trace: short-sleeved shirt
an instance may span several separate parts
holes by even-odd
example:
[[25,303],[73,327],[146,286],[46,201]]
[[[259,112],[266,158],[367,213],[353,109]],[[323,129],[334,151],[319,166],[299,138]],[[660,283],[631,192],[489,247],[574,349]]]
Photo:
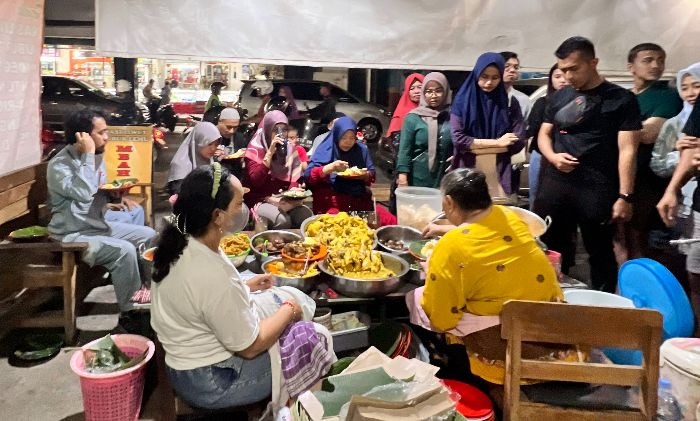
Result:
[[[652,117],[657,117],[668,119],[677,115],[682,109],[683,103],[676,89],[671,89],[665,81],[657,81],[652,84],[640,94],[636,95],[637,100],[639,104],[642,121]],[[637,157],[637,162],[636,185],[656,192],[655,198],[660,198],[668,183],[668,180],[655,175],[651,169],[650,165],[654,144],[640,144],[638,148]]]
[[580,92],[569,86],[565,87],[553,94],[551,99],[547,101],[544,122],[553,124],[553,148],[556,153],[568,153],[578,159],[579,164],[572,172],[564,173],[551,166],[545,166],[546,175],[561,178],[581,186],[618,184],[619,175],[618,168],[619,149],[618,144],[618,132],[623,131],[634,131],[642,128],[638,102],[632,93],[617,85],[605,81],[595,88]]
[[235,352],[245,350],[256,340],[259,332],[259,318],[252,304],[248,287],[242,282],[236,269],[221,251],[217,253],[190,236],[188,243],[179,259],[171,266],[169,274],[161,281],[152,283],[151,323],[166,353],[165,361],[168,366],[177,370],[187,370],[211,365],[229,359]]

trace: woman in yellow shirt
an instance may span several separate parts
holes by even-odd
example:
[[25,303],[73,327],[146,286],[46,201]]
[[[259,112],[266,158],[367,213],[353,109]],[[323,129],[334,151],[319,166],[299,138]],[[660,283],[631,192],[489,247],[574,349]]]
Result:
[[[458,169],[445,176],[441,184],[443,196],[442,206],[447,218],[456,227],[445,234],[437,243],[428,263],[428,271],[421,304],[433,327],[445,332],[455,329],[465,313],[478,316],[499,316],[505,301],[512,300],[557,301],[563,298],[554,269],[530,233],[526,224],[509,208],[492,204],[484,173],[469,169]],[[476,331],[458,339],[466,345],[472,373],[492,383],[503,384],[506,342],[500,337],[500,324]],[[523,358],[553,357],[559,359],[567,357],[568,349],[558,346],[523,345]]]

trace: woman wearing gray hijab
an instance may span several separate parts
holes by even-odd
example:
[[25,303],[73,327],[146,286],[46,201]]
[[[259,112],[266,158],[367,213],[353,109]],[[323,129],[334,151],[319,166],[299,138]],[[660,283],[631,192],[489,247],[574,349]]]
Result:
[[400,143],[396,166],[398,174],[397,181],[398,187],[415,186],[438,188],[443,177],[448,167],[448,160],[452,155],[453,148],[451,139],[449,107],[451,103],[452,96],[448,81],[442,73],[432,72],[425,76],[422,87],[419,105],[407,114],[403,122],[400,137]]
[[209,164],[217,149],[220,141],[221,135],[217,127],[213,124],[209,122],[199,122],[187,136],[179,148],[171,161],[167,187],[170,194],[177,194],[182,180],[193,170],[199,166]]

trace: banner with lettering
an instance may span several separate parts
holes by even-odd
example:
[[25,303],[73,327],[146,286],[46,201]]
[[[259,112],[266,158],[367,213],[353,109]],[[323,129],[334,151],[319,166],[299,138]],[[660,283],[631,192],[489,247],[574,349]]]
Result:
[[[125,178],[137,178],[139,183],[152,183],[153,162],[152,155],[153,151],[152,126],[109,126],[109,140],[106,146],[104,156],[108,182]],[[147,198],[144,208],[146,215],[152,215],[152,188],[146,188]],[[132,194],[138,190],[134,188],[130,190]]]
[[41,77],[40,60],[43,40],[44,0],[0,0],[0,176],[39,163],[41,158],[41,116],[40,111]]

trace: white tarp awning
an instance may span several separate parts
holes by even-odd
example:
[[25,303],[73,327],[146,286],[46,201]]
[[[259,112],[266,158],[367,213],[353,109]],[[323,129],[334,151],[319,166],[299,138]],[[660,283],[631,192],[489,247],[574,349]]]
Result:
[[466,70],[472,67],[478,55],[486,51],[512,50],[518,53],[525,68],[546,70],[555,62],[553,51],[566,38],[573,35],[587,36],[595,43],[602,71],[625,71],[627,50],[640,42],[656,42],[668,51],[668,70],[676,70],[700,59],[700,3],[696,0],[463,0],[190,0],[96,0],[96,47],[99,53],[110,56],[163,58],[170,59],[340,67]]

